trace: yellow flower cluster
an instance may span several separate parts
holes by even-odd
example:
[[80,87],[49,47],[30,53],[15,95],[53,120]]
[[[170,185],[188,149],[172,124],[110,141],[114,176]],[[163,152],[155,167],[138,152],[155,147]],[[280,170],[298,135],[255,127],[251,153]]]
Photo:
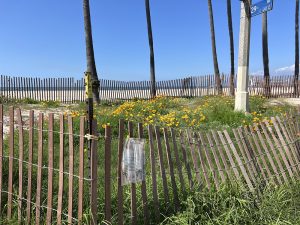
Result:
[[70,116],[73,118],[82,116],[84,114],[82,114],[78,111],[66,111],[63,113],[65,117]]
[[179,123],[178,119],[176,118],[176,114],[175,112],[171,112],[165,115],[160,116],[160,121],[165,124],[169,127],[173,127],[174,126],[178,127]]
[[145,100],[146,101],[140,100],[133,102],[126,102],[115,109],[112,113],[114,117],[124,118],[125,120],[129,120],[134,121],[143,122],[144,126],[151,124],[166,126],[171,127],[177,127],[198,126],[205,121],[206,118],[203,112],[201,107],[192,110],[187,106],[180,106],[181,99],[172,98],[168,98],[161,96],[159,96],[149,101]]

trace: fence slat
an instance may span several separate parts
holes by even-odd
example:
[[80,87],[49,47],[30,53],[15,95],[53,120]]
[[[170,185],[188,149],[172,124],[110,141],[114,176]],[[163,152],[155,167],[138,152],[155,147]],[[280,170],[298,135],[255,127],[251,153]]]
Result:
[[[143,204],[144,218],[144,224],[149,224],[149,217],[150,219],[149,213],[147,197],[146,182],[146,178],[142,181],[141,186],[141,191]],[[138,123],[138,135],[140,139],[144,138],[143,130],[143,126],[142,123]]]
[[155,215],[156,222],[158,222],[160,217],[159,208],[159,204],[157,188],[156,168],[156,160],[154,151],[153,134],[153,126],[149,124],[148,128],[149,146],[150,150],[150,154],[151,172],[152,182],[152,186],[153,202],[156,207],[154,207]]
[[200,174],[198,163],[198,162],[195,152],[195,147],[194,147],[195,145],[193,140],[192,135],[190,130],[188,130],[186,131],[187,137],[187,139],[189,143],[191,154],[192,159],[194,168],[196,175],[197,180],[199,185],[201,185],[202,184]]
[[41,203],[41,198],[42,180],[42,168],[43,150],[43,129],[44,115],[43,113],[39,113],[38,128],[38,161],[37,176],[37,180],[36,199],[36,217],[35,224],[40,224]]
[[[298,115],[293,112],[291,110],[289,114],[287,114],[287,118],[286,122],[285,122],[288,128],[287,128],[290,132],[292,141],[293,140],[298,139],[299,135],[298,128],[297,129],[299,122],[298,123],[299,117],[299,115]],[[297,154],[299,157],[300,160],[300,142],[298,141],[296,141],[295,144],[297,152]],[[300,81],[299,83],[299,89],[300,87]]]
[[217,175],[212,162],[211,158],[210,153],[207,148],[206,142],[201,132],[198,132],[199,137],[203,148],[204,148],[204,152],[209,166],[209,168],[213,176],[213,178],[216,188],[220,187],[219,186],[219,183],[217,177]]
[[24,139],[23,126],[23,122],[20,108],[18,108],[16,112],[17,114],[18,125],[19,137],[19,188],[18,210],[18,222],[21,223],[22,219],[22,206],[23,188],[23,163],[24,145]]
[[[2,192],[3,184],[2,186],[3,178],[3,106],[4,105],[0,104],[0,218],[3,218],[2,207]],[[2,74],[1,76],[1,83],[2,81]]]
[[32,163],[33,157],[34,139],[34,111],[32,110],[30,110],[29,115],[29,137],[28,156],[28,174],[27,197],[26,224],[31,224],[31,205],[32,199],[31,201],[32,191]]
[[79,148],[79,172],[78,170],[79,175],[78,196],[78,219],[80,225],[82,223],[83,213],[83,204],[84,186],[84,150],[85,142],[84,138],[85,132],[85,117],[81,116],[80,119],[80,129]]
[[289,112],[291,113],[287,114],[287,119],[286,123],[289,128],[290,132],[292,137],[295,138],[296,136],[296,139],[298,134],[297,127],[297,119],[299,119],[299,118],[296,114],[296,117],[293,112]]
[[105,172],[104,170],[105,175],[105,179],[104,183],[105,187],[105,221],[109,223],[111,223],[111,216],[112,218],[111,211],[111,139],[112,141],[111,132],[111,128],[110,126],[106,126],[105,131],[105,151],[104,149],[105,155],[105,166],[104,164]]
[[12,203],[13,185],[13,166],[14,148],[14,107],[10,107],[9,114],[9,161],[8,188],[8,194],[7,213],[7,217],[9,221],[11,219],[12,209]]
[[164,165],[163,155],[161,142],[160,135],[160,130],[158,126],[155,126],[155,131],[157,146],[159,157],[160,168],[162,180],[164,193],[165,202],[168,203],[169,201],[169,195],[167,181]]
[[186,170],[189,182],[189,186],[191,190],[192,189],[194,185],[194,184],[191,171],[190,162],[189,164],[186,150],[186,146],[187,146],[184,139],[183,133],[184,132],[180,131],[180,137],[181,151],[183,156],[183,160]]
[[287,131],[284,126],[279,116],[277,116],[273,119],[278,122],[278,127],[282,129],[281,130],[283,134],[283,140],[286,140],[285,144],[286,144],[288,150],[290,148],[292,155],[293,156],[298,168],[300,170],[299,160],[297,154],[297,147],[290,138],[288,134],[287,135]]
[[171,136],[173,143],[173,149],[175,157],[175,160],[177,167],[179,178],[180,183],[181,187],[181,190],[184,194],[186,190],[185,189],[185,184],[182,173],[182,167],[179,157],[178,149],[176,141],[176,136],[175,132],[173,128],[169,129],[171,130]]
[[268,129],[270,133],[273,140],[273,142],[275,142],[276,147],[279,151],[281,157],[288,172],[291,178],[294,179],[294,175],[292,169],[291,171],[290,165],[279,142],[272,128],[268,122],[266,120],[264,123]]
[[232,141],[227,131],[225,130],[222,132],[224,133],[228,143],[229,143],[229,147],[230,146],[233,153],[239,166],[242,173],[250,190],[253,190],[253,186],[251,182],[244,166]]
[[253,127],[249,127],[250,132],[252,136],[252,138],[256,147],[257,151],[258,149],[258,154],[262,157],[260,157],[263,163],[264,168],[266,171],[268,176],[270,177],[272,176],[270,171],[269,168],[269,167],[266,161],[263,153],[257,140],[258,140],[258,139],[254,132]]
[[47,204],[47,224],[51,225],[52,223],[52,211],[53,193],[53,150],[54,152],[53,145],[54,138],[53,135],[54,115],[53,113],[49,113],[48,136],[48,181],[47,179],[48,185]]
[[255,167],[258,172],[257,175],[260,175],[260,173],[265,181],[267,178],[265,171],[262,165],[261,164],[260,160],[257,160],[256,157],[255,149],[253,143],[252,139],[251,138],[251,134],[249,134],[249,131],[247,127],[245,127],[244,126],[243,131],[245,135],[243,136],[246,142],[246,144],[249,150],[249,154],[250,156],[249,160],[252,160],[256,166],[257,167]]
[[248,150],[243,137],[239,137],[239,135],[236,129],[233,129],[233,133],[238,145],[238,146],[246,165],[246,167],[252,180],[255,184],[256,181],[255,176],[255,170],[256,172],[253,161],[250,156],[247,159],[247,154]]
[[218,139],[217,134],[215,131],[211,131],[212,135],[217,147],[218,151],[219,155],[220,154],[222,160],[223,166],[224,164],[225,171],[229,180],[232,179],[232,176],[229,170],[229,166],[226,159],[222,149],[220,143]]
[[209,178],[209,174],[206,168],[205,162],[201,147],[200,139],[199,139],[197,134],[195,132],[194,134],[194,138],[196,142],[198,149],[198,154],[200,161],[201,166],[203,175],[205,179],[208,189],[212,188],[211,187],[210,179]]
[[220,174],[221,179],[224,184],[226,180],[226,179],[224,175],[224,173],[220,163],[219,157],[214,147],[214,143],[213,143],[211,135],[208,133],[207,132],[206,136],[208,140],[211,150],[217,166],[218,171]]
[[64,138],[64,116],[62,113],[60,116],[60,139],[59,137],[60,141],[59,147],[60,145],[59,156],[59,185],[58,190],[57,217],[57,224],[60,225],[62,224],[62,212],[63,198],[64,180]]
[[237,180],[239,179],[239,173],[234,161],[231,154],[229,149],[228,147],[228,143],[226,143],[226,142],[222,133],[223,132],[217,131],[218,134],[220,138],[226,153],[231,165],[231,167]]
[[[290,161],[290,167],[291,165],[292,169],[297,176],[299,175],[296,167],[294,166],[298,164],[294,161],[294,160],[290,152],[291,152],[288,147],[282,134],[276,121],[274,117],[271,117],[271,120],[273,124],[280,141],[282,145],[281,145],[285,151],[285,153],[288,157],[289,163]],[[297,161],[297,158],[296,159]]]
[[171,181],[172,188],[173,192],[174,203],[175,209],[176,211],[179,207],[179,201],[178,194],[175,177],[174,172],[173,162],[172,158],[171,153],[169,142],[167,129],[165,128],[163,128],[163,132],[164,136],[165,144],[166,151],[168,164],[169,166],[169,170]]
[[286,174],[280,159],[279,159],[278,155],[275,150],[275,148],[268,133],[264,123],[260,123],[260,127],[262,128],[263,132],[269,146],[270,146],[271,152],[272,152],[276,162],[279,167],[280,173],[283,177],[285,182],[288,182],[288,180],[286,176]]
[[272,155],[271,155],[269,150],[266,145],[265,141],[262,136],[262,134],[261,134],[258,126],[256,125],[254,125],[255,128],[257,132],[256,131],[259,140],[266,154],[270,164],[275,174],[274,174],[279,184],[282,184],[282,182],[279,176],[278,175],[278,171],[276,166],[273,160],[273,159]]
[[[96,139],[92,139],[91,148],[90,158],[91,160],[91,173],[90,171],[91,177],[90,198],[91,212],[92,218],[91,225],[96,225],[98,224],[97,211],[97,205],[98,207],[97,200],[97,172],[98,166],[97,168],[98,162],[98,152],[97,154],[98,148],[98,142]],[[98,138],[97,127],[97,123],[94,119],[92,122],[92,135],[96,138]]]
[[68,138],[69,144],[69,173],[68,186],[69,190],[68,195],[68,223],[71,224],[73,219],[73,213],[72,215],[73,209],[73,185],[74,167],[74,146],[73,127],[73,120],[71,116],[68,116],[68,124],[69,140]]
[[[293,121],[294,124],[293,118],[290,117],[289,113],[286,113],[286,115],[282,117],[282,121],[280,118],[281,123],[283,126],[290,141],[289,142],[294,139],[294,138],[298,136],[297,135],[295,131],[293,126],[291,125],[293,124],[289,122],[292,121]],[[297,143],[293,143],[295,144],[296,152],[297,150]],[[277,117],[276,118],[277,120]]]
[[118,150],[118,223],[119,225],[123,225],[124,216],[123,215],[123,195],[122,178],[121,180],[122,172],[122,160],[124,144],[124,121],[125,120],[121,119],[119,121],[119,131]]
[[[137,203],[136,196],[136,185],[135,183],[131,183],[131,224],[133,225],[137,224],[137,208],[136,201]],[[132,122],[128,122],[128,127],[129,137],[132,138],[133,136],[133,126]]]

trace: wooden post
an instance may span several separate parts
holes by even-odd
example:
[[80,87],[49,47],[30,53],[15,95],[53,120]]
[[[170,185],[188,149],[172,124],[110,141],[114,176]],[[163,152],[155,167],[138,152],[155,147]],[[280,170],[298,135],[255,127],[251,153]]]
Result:
[[10,120],[9,118],[9,161],[8,188],[8,193],[7,212],[7,217],[9,221],[11,219],[12,211],[12,203],[13,185],[13,166],[14,148],[14,108],[12,107],[10,107],[9,116]]
[[80,117],[80,133],[79,152],[79,178],[78,197],[78,219],[80,225],[82,223],[83,211],[83,201],[84,183],[84,144],[85,126],[85,119],[82,115],[82,117]]
[[18,220],[19,224],[21,223],[22,219],[22,204],[23,180],[23,162],[24,144],[24,138],[23,127],[23,123],[22,118],[21,111],[18,107],[17,112],[18,125],[19,135],[19,188],[18,211]]
[[164,162],[161,142],[160,135],[160,128],[157,126],[155,126],[155,132],[157,144],[157,146],[159,157],[160,168],[162,180],[164,197],[167,204],[169,203],[169,194],[167,182],[166,174],[164,166]]
[[183,160],[187,174],[189,182],[189,186],[191,190],[192,189],[194,185],[194,184],[191,172],[191,168],[188,160],[186,148],[187,148],[186,145],[184,138],[184,136],[182,135],[184,135],[182,131],[180,131],[180,138],[181,150],[183,158]]
[[[159,206],[158,199],[157,185],[156,168],[156,163],[155,165],[156,160],[154,151],[153,134],[153,129],[152,125],[148,125],[148,133],[150,149],[150,155],[151,169],[152,181],[152,185],[153,201],[154,205]],[[158,222],[160,217],[159,208],[160,207],[154,207],[155,215],[156,222]]]
[[181,185],[181,189],[183,193],[187,192],[185,190],[185,186],[184,179],[182,173],[182,167],[178,151],[176,140],[176,134],[173,128],[170,129],[171,133],[171,137],[173,144],[173,150],[175,157],[177,169],[178,170],[179,180]]
[[[146,178],[145,176],[145,180],[142,181],[141,188],[142,199],[143,203],[144,219],[144,225],[149,224],[149,213],[148,206],[146,184]],[[140,139],[142,139],[144,135],[143,134],[143,127],[142,123],[138,123],[138,135]]]
[[[2,190],[3,184],[2,186],[3,176],[3,158],[2,160],[3,154],[3,106],[1,103],[0,108],[0,218],[3,218],[2,213]],[[1,77],[1,83],[2,81],[2,75]]]
[[196,172],[196,178],[199,185],[203,184],[202,183],[201,180],[199,167],[198,162],[198,161],[195,151],[195,144],[190,130],[186,130],[187,140],[189,144],[190,147],[190,151],[193,163],[194,169],[195,174]]
[[105,178],[104,182],[105,188],[105,220],[107,223],[111,223],[111,216],[112,218],[111,211],[111,137],[111,128],[110,126],[106,126],[105,131],[105,162],[104,160],[105,166],[104,164],[105,172]]
[[94,120],[92,120],[92,137],[93,137],[91,141],[91,166],[90,171],[91,169],[90,175],[91,173],[91,181],[90,196],[91,214],[92,216],[91,225],[97,225],[97,178],[97,172],[98,156],[97,152],[98,148],[98,141],[96,140],[98,136],[97,131],[97,122]]
[[122,172],[122,161],[124,142],[124,120],[122,119],[120,119],[119,124],[119,134],[118,153],[118,225],[123,225],[123,195],[122,178],[121,180]]
[[30,110],[29,115],[29,139],[28,158],[28,176],[27,195],[27,208],[26,217],[27,219],[26,224],[31,224],[31,199],[32,193],[31,195],[32,189],[32,165],[34,140],[34,111],[32,110]]
[[43,129],[44,115],[43,113],[39,113],[38,130],[38,161],[37,176],[37,180],[36,199],[36,217],[35,224],[39,225],[40,223],[41,199],[42,181],[42,168],[43,150]]
[[[91,135],[93,134],[92,130],[93,112],[93,104],[92,85],[91,74],[90,72],[86,72],[85,75],[85,96],[87,107],[86,116],[87,120],[87,124],[88,134]],[[90,171],[92,171],[91,166],[91,151],[92,139],[89,139],[88,142],[88,166],[90,169]]]
[[[131,183],[131,224],[133,225],[137,224],[137,213],[136,196],[136,185],[135,183]],[[133,127],[132,122],[128,122],[128,126],[129,136],[131,139],[133,136]]]
[[48,131],[49,129],[48,138],[48,185],[47,204],[47,224],[50,225],[52,224],[52,214],[53,190],[53,154],[54,148],[53,144],[54,138],[53,134],[54,120],[54,114],[52,113],[49,114],[49,118]]
[[69,143],[69,173],[68,186],[69,190],[68,195],[68,224],[72,224],[73,216],[72,211],[73,213],[73,185],[74,167],[74,146],[73,127],[73,120],[71,116],[68,117],[68,121]]
[[174,168],[172,159],[171,152],[168,135],[167,128],[163,128],[164,138],[165,142],[165,146],[167,158],[168,163],[169,167],[169,171],[171,179],[171,183],[173,192],[173,197],[175,209],[176,212],[179,208],[179,199],[178,194],[175,177],[174,172]]
[[63,198],[64,180],[64,173],[63,175],[64,167],[64,116],[62,113],[60,116],[60,138],[59,161],[59,185],[58,190],[57,217],[57,224],[60,225],[62,224],[62,210]]

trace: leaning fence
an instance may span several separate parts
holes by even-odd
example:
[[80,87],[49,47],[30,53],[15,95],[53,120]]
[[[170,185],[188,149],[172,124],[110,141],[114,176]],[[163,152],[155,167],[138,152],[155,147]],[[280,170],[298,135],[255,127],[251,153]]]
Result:
[[[31,99],[41,101],[48,101],[73,102],[85,100],[84,83],[83,79],[77,80],[73,78],[43,78],[0,76],[0,95],[9,99]],[[157,95],[177,97],[199,97],[207,95],[217,95],[214,75],[208,75],[206,76],[197,76],[165,81],[159,81],[155,83]],[[151,81],[117,81],[100,79],[99,95],[101,100],[108,101],[138,99],[147,99],[151,98],[150,89],[151,85]],[[270,81],[270,92],[267,97],[295,97],[299,91],[295,93],[294,86],[294,76],[271,76]],[[265,95],[264,80],[262,76],[250,76],[249,81],[249,91],[250,95]],[[230,95],[230,77],[227,75],[222,75],[222,79],[223,95]]]
[[[251,191],[255,190],[263,184],[272,183],[279,185],[292,182],[299,179],[300,167],[299,117],[297,113],[292,113],[253,125],[220,131],[210,131],[204,132],[186,129],[163,128],[151,125],[146,126],[120,120],[119,127],[97,128],[97,122],[93,122],[93,136],[86,135],[85,118],[43,113],[36,114],[32,111],[22,113],[20,109],[10,108],[7,112],[0,104],[0,221],[7,222],[12,220],[19,223],[50,224],[88,224],[106,223],[119,224],[156,224],[163,219],[161,215],[167,215],[180,210],[181,202],[186,199],[186,194],[191,190],[217,189],[226,182],[237,183],[246,187]],[[126,174],[123,168],[125,143],[126,138],[137,138],[145,141],[144,152],[145,156],[144,177],[140,182],[123,185],[122,180]],[[87,151],[87,140],[93,140],[91,152]]]

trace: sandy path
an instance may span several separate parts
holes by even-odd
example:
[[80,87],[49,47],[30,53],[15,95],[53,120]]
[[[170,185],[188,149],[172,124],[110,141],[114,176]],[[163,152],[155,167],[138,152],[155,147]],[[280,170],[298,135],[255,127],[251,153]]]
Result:
[[[47,119],[49,113],[54,113],[54,118],[57,119],[59,118],[59,115],[65,111],[66,111],[66,107],[50,108],[40,108],[36,109],[37,105],[27,105],[25,109],[21,107],[22,118],[24,131],[25,129],[26,131],[29,127],[29,117],[30,109],[34,109],[34,118],[35,124],[37,123],[38,119],[39,113],[44,113],[44,119]],[[9,111],[5,111],[4,113],[3,120],[3,131],[5,136],[7,136],[9,133]],[[18,123],[16,113],[15,111],[14,122],[15,120],[14,125],[15,130],[19,129],[18,127]],[[19,107],[14,107],[17,108]]]

